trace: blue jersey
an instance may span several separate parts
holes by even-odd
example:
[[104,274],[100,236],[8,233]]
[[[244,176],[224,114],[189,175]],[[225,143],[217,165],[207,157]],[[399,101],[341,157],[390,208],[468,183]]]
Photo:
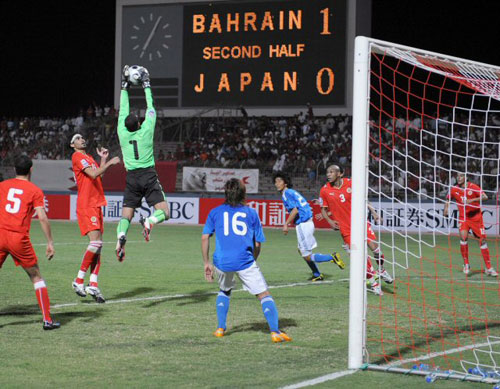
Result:
[[216,241],[216,246],[213,258],[214,265],[220,270],[225,272],[243,270],[251,266],[255,260],[253,254],[254,246],[254,242],[264,242],[265,238],[262,228],[261,222],[255,210],[247,206],[232,206],[224,204],[211,210],[208,216],[203,230],[203,234],[213,234],[215,231]]
[[293,189],[288,189],[288,188],[283,191],[282,195],[282,199],[286,209],[289,214],[294,208],[297,208],[298,213],[294,221],[295,224],[299,224],[307,221],[313,217],[312,210],[309,204],[305,198],[298,192]]

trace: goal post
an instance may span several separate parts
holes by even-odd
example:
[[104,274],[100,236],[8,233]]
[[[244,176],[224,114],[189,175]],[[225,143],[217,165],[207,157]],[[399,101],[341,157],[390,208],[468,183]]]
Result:
[[363,361],[365,318],[364,314],[365,310],[366,295],[364,278],[366,266],[365,259],[367,255],[365,242],[367,210],[366,204],[368,155],[368,112],[369,84],[369,40],[364,37],[357,37],[355,41],[354,75],[353,94],[353,118],[352,155],[358,157],[352,159],[352,195],[351,212],[352,216],[351,229],[350,278],[349,301],[349,341],[348,368],[353,369],[361,367]]
[[[500,229],[499,183],[500,171],[500,67],[365,37],[357,37],[355,41],[354,64],[352,167],[352,206],[349,309],[349,344],[348,367],[354,369],[363,367],[393,372],[491,383],[500,382],[500,285],[499,281]],[[367,248],[367,220],[371,224],[385,269],[393,276],[395,282],[383,286],[383,296],[366,293],[366,261],[369,256],[376,271],[379,257]],[[477,224],[466,224],[471,233],[458,233],[464,222],[462,212]],[[376,225],[368,210],[368,201],[382,218]],[[453,186],[463,191],[454,198]],[[459,176],[466,177],[463,186],[458,185]],[[470,262],[470,271],[465,271],[464,261]],[[448,202],[448,216],[443,212]],[[463,205],[471,200],[469,209]]]

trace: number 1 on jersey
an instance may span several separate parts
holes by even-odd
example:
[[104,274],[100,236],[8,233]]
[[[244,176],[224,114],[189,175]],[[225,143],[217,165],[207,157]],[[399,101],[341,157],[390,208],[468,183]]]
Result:
[[139,160],[139,154],[138,150],[137,141],[135,140],[130,140],[129,143],[133,145],[134,151],[134,156],[136,160]]

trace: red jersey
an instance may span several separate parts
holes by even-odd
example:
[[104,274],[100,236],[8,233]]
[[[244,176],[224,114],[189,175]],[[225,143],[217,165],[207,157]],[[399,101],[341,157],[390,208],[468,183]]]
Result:
[[351,178],[342,178],[342,185],[338,188],[327,182],[320,190],[320,205],[323,207],[328,207],[334,220],[338,222],[340,230],[342,234],[350,234],[351,218],[351,208],[352,186]]
[[457,207],[459,211],[459,219],[464,220],[467,218],[472,218],[477,216],[481,214],[481,210],[479,200],[471,204],[466,204],[467,199],[471,199],[480,198],[483,192],[479,186],[475,184],[468,182],[466,188],[462,188],[458,186],[453,186],[450,190],[450,192],[447,197],[448,200],[453,199],[457,203]]
[[103,206],[107,204],[104,194],[101,177],[93,179],[84,172],[86,168],[96,170],[99,166],[92,156],[78,151],[73,153],[72,158],[72,167],[78,190],[77,205],[77,209],[92,208]]
[[28,234],[30,230],[31,220],[34,213],[34,209],[40,207],[44,207],[44,195],[41,189],[29,181],[15,178],[4,181],[0,183],[0,229]]

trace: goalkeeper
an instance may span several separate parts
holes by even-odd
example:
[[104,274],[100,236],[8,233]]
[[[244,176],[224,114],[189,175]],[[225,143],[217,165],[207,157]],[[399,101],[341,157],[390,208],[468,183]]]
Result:
[[126,180],[126,186],[123,200],[122,217],[117,228],[117,239],[116,254],[119,261],[123,261],[125,257],[125,246],[127,233],[136,208],[141,206],[143,196],[148,205],[155,208],[153,215],[145,219],[141,214],[140,221],[143,227],[143,234],[146,241],[150,240],[150,232],[153,225],[169,219],[169,212],[165,196],[156,172],[153,150],[154,132],[156,121],[156,116],[150,84],[149,73],[145,68],[141,68],[141,76],[140,80],[146,97],[147,107],[144,121],[140,124],[138,116],[130,111],[128,91],[129,85],[129,68],[127,65],[123,68],[122,75],[120,105],[117,130],[124,163],[127,171]]

